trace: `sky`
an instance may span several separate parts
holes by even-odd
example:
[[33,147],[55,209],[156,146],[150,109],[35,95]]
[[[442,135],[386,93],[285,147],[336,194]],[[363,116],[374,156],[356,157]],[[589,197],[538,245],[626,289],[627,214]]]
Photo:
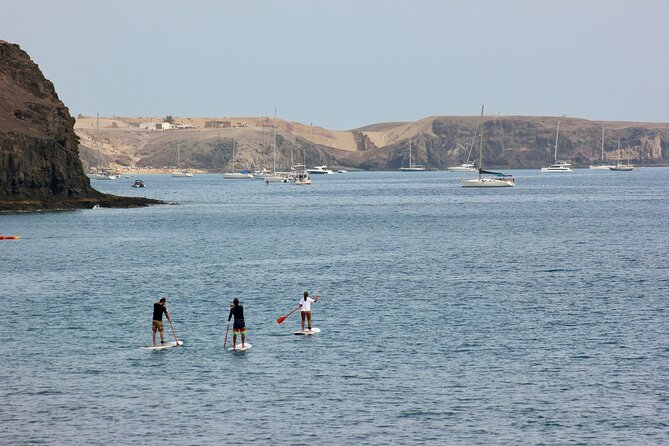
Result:
[[592,120],[669,122],[669,0],[283,0],[191,1],[119,0],[109,1],[73,0],[0,0],[0,39],[20,45],[40,67],[72,114],[111,116],[171,116],[186,117],[272,116],[331,129],[346,130],[381,122],[415,121],[430,116],[477,115],[483,103],[487,114],[578,117]]

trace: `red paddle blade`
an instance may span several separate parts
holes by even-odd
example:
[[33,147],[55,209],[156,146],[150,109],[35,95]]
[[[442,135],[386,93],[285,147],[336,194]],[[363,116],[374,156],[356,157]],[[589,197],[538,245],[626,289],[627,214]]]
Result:
[[277,319],[277,323],[280,324],[285,320],[287,316],[282,316]]

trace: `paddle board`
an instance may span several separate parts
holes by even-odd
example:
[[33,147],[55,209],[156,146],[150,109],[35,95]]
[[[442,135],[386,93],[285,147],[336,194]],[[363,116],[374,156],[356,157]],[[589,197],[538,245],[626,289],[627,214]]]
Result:
[[180,340],[178,341],[167,342],[163,344],[158,344],[154,346],[142,347],[142,349],[153,350],[160,350],[177,346],[183,344],[183,341]]
[[245,343],[243,349],[241,343],[241,342],[236,345],[236,348],[231,347],[227,349],[230,351],[245,351],[251,348],[252,346],[251,344],[247,342]]
[[293,334],[297,335],[311,335],[316,334],[321,332],[320,328],[314,327],[313,326],[311,330],[298,331]]

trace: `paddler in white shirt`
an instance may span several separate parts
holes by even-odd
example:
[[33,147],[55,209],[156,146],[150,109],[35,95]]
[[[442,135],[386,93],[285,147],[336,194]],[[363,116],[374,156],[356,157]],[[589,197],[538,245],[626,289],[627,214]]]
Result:
[[316,293],[313,299],[309,297],[308,291],[305,291],[302,299],[300,300],[299,305],[301,309],[301,331],[304,331],[305,319],[307,320],[308,324],[308,330],[311,331],[312,327],[311,304],[316,303],[320,297]]

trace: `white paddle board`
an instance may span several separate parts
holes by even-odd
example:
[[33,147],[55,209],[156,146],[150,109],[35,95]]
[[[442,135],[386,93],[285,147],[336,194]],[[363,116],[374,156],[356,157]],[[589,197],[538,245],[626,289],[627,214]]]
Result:
[[293,334],[297,335],[311,335],[316,334],[321,332],[320,328],[314,327],[313,326],[311,330],[298,331]]
[[167,342],[163,344],[158,344],[154,346],[142,347],[142,349],[153,350],[160,350],[173,347],[178,346],[183,344],[183,341],[180,340],[178,341]]
[[227,349],[230,351],[244,351],[249,349],[253,346],[249,343],[247,341],[244,345],[244,347],[242,347],[241,342],[237,344],[235,348],[231,347]]

